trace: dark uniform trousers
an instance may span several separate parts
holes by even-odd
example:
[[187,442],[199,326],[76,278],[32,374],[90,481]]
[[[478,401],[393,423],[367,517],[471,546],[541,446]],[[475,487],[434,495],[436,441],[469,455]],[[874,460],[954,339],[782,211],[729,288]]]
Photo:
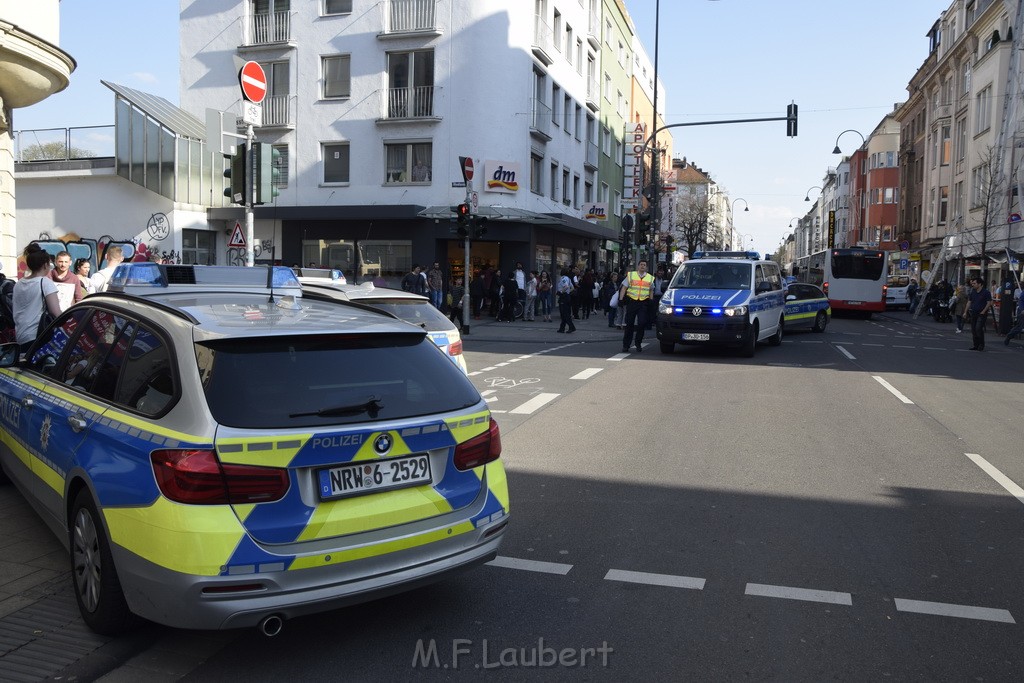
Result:
[[626,301],[625,324],[625,330],[622,344],[625,351],[633,344],[639,347],[642,343],[645,329],[647,325],[650,300],[637,300],[627,297]]

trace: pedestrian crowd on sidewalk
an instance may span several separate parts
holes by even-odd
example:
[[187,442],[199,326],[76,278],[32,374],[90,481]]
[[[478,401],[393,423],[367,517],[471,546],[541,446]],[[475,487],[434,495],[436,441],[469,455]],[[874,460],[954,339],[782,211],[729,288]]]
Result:
[[[637,263],[637,270],[624,272],[614,271],[605,272],[582,266],[565,265],[552,272],[540,269],[528,270],[519,261],[506,270],[486,265],[473,272],[468,291],[468,311],[464,309],[465,290],[462,276],[447,276],[436,261],[426,272],[416,263],[403,278],[401,284],[403,290],[427,296],[435,306],[461,327],[468,320],[479,320],[488,316],[498,322],[553,322],[557,319],[560,324],[557,333],[573,333],[576,328],[575,321],[586,320],[599,314],[606,318],[608,327],[626,332],[630,335],[630,345],[642,343],[644,332],[651,330],[656,316],[657,304],[672,275],[661,265],[654,274],[646,272],[646,262]],[[641,267],[645,270],[640,279],[651,284],[642,294],[630,289],[630,277],[637,274]]]
[[90,293],[105,291],[114,270],[124,259],[122,247],[112,246],[105,251],[106,266],[90,276],[91,263],[86,259],[78,259],[73,270],[70,252],[63,250],[53,256],[34,242],[26,247],[22,255],[26,270],[24,275],[16,281],[0,272],[0,343],[17,342],[23,352],[27,351],[43,329],[56,317]]

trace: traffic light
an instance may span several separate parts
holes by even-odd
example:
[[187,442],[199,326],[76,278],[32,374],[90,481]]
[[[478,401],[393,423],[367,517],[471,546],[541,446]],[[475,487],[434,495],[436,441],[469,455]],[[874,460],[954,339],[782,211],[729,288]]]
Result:
[[224,196],[230,199],[231,203],[244,205],[246,201],[245,179],[246,177],[246,146],[244,143],[236,146],[236,152],[231,158],[229,168],[225,169],[223,173],[224,177],[229,179],[229,185],[223,191]]
[[787,117],[786,121],[787,129],[787,136],[792,137],[797,137],[798,111],[798,106],[792,101],[787,107]]
[[651,224],[651,212],[644,212],[637,215],[637,222],[635,243],[638,245],[642,245],[647,244],[649,231]]
[[457,227],[457,232],[458,236],[464,238],[469,236],[469,229],[470,207],[468,203],[462,203],[458,205],[450,207],[451,212],[456,215]]
[[281,174],[279,166],[281,156],[281,152],[268,143],[256,143],[253,148],[255,171],[255,191],[254,204],[264,204],[269,203],[280,193],[277,186]]
[[480,239],[487,233],[486,223],[488,222],[488,218],[484,216],[476,216],[472,218],[473,232],[473,237],[476,239]]

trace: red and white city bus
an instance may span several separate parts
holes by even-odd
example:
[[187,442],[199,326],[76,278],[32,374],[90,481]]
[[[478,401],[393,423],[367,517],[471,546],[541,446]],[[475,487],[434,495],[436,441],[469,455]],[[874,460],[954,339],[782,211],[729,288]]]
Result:
[[867,248],[831,248],[798,259],[796,264],[799,269],[794,275],[800,281],[817,285],[827,294],[832,311],[853,311],[865,313],[869,319],[874,312],[884,312],[886,307],[887,251]]

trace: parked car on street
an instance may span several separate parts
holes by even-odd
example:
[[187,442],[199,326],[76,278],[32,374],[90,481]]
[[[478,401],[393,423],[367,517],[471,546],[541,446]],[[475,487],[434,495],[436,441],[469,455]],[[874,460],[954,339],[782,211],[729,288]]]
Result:
[[911,304],[909,293],[910,281],[909,276],[903,275],[898,276],[891,276],[887,279],[886,304],[886,309],[905,308],[909,308]]
[[0,466],[70,551],[73,589],[85,622],[98,633],[124,632],[139,617],[177,628],[218,629],[257,626],[266,636],[278,633],[287,618],[331,609],[412,588],[494,558],[508,522],[509,502],[498,427],[475,386],[435,347],[424,330],[362,304],[307,297],[289,269],[131,263],[117,268],[108,292],[91,295],[59,316],[22,358],[17,344],[0,345]]
[[814,285],[804,283],[794,282],[787,285],[785,307],[784,326],[787,333],[794,330],[803,329],[809,329],[815,332],[824,332],[830,320],[831,312],[828,298],[822,289]]

